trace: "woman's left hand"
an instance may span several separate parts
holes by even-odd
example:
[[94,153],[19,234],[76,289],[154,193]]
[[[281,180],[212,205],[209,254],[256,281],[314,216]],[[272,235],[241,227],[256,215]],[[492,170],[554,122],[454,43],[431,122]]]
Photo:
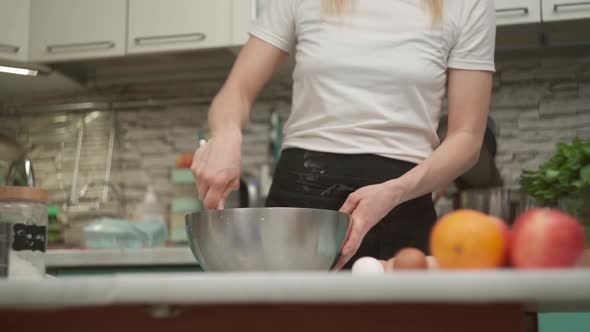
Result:
[[402,190],[395,180],[379,184],[366,186],[352,193],[341,208],[340,212],[351,215],[351,221],[346,238],[342,247],[342,256],[335,266],[333,270],[339,270],[354,256],[367,232],[391,211],[395,207],[399,204],[402,198]]

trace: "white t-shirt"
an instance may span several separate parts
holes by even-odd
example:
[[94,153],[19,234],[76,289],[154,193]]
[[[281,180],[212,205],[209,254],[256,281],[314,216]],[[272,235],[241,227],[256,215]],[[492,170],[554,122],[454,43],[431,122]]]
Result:
[[351,0],[353,5],[343,17],[321,16],[321,0],[269,0],[266,9],[250,29],[252,35],[295,56],[296,64],[293,74],[294,83],[291,115],[285,125],[283,148],[295,147],[317,151],[347,154],[368,153],[418,163],[429,157],[439,144],[437,129],[446,88],[447,68],[494,71],[495,31],[496,33],[494,2],[490,0],[444,0],[442,25],[433,25],[431,12],[423,0]]

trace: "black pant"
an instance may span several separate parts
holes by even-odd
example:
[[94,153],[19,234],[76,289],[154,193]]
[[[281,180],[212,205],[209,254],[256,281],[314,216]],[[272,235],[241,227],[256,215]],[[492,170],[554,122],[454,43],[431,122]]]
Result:
[[[339,210],[350,193],[365,186],[381,183],[401,176],[414,167],[415,164],[368,154],[354,155],[347,155],[317,152],[298,149],[284,149],[276,169],[273,181],[266,204],[267,207],[294,207]],[[391,258],[398,250],[408,247],[415,247],[429,254],[428,242],[430,231],[437,218],[431,195],[425,195],[397,206],[382,220],[368,232],[356,254],[343,269],[349,269],[357,258],[368,256],[385,260]]]

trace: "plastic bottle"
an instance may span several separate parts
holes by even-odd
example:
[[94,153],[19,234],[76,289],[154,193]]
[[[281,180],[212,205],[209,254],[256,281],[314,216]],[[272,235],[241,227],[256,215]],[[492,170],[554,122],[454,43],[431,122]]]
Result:
[[147,189],[143,202],[138,206],[134,212],[133,219],[139,221],[145,221],[152,220],[161,221],[165,221],[165,211],[164,207],[160,204],[154,191],[152,186],[150,184]]
[[165,243],[168,236],[168,229],[165,216],[166,212],[164,207],[158,200],[151,184],[147,189],[143,202],[137,207],[134,213],[135,226],[146,236],[147,242],[145,245],[149,247],[159,246]]

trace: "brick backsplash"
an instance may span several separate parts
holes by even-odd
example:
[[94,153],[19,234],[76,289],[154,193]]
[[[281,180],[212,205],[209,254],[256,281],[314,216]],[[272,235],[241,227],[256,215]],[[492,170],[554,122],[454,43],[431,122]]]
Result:
[[555,58],[527,61],[507,61],[498,64],[498,72],[496,73],[491,115],[498,125],[498,155],[496,159],[508,187],[517,189],[519,176],[523,168],[534,168],[550,158],[554,151],[557,142],[568,141],[577,136],[586,139],[590,138],[590,99],[588,95],[590,83],[590,57],[578,57],[576,58]]
[[[92,180],[104,180],[107,163],[110,130],[116,129],[110,179],[122,188],[129,212],[143,196],[146,186],[152,184],[162,200],[167,204],[173,196],[191,194],[193,188],[175,185],[170,182],[170,172],[178,154],[195,148],[199,133],[206,133],[207,104],[191,106],[173,106],[154,109],[117,111],[102,110],[86,113],[15,115],[0,117],[0,131],[15,136],[30,148],[39,185],[50,190],[52,203],[63,203],[71,192],[72,180],[79,134],[83,128],[82,152],[80,156],[77,189]],[[534,168],[551,156],[557,142],[570,140],[576,136],[590,139],[590,57],[577,57],[568,59],[516,60],[498,62],[494,83],[491,117],[495,120],[498,131],[498,147],[497,162],[507,186],[514,189],[518,188],[518,178],[523,168]],[[278,80],[270,83],[265,89],[259,102],[254,106],[251,123],[245,131],[243,169],[254,171],[271,160],[268,148],[270,137],[270,113],[277,110],[284,121],[289,113],[290,82]],[[176,82],[178,89],[168,83],[161,89],[155,84],[126,89],[138,95],[149,97],[161,90],[172,91],[184,91],[209,101],[223,81],[204,81]],[[103,187],[98,187],[89,193],[89,197],[100,197]],[[75,100],[84,100],[84,96],[77,95]],[[50,96],[47,100],[56,100]]]

